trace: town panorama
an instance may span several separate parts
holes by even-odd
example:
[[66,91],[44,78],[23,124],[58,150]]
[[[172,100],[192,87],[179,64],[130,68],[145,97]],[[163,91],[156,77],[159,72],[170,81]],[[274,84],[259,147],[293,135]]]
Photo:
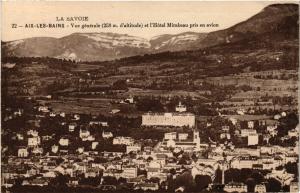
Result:
[[272,192],[299,192],[299,175],[298,171],[299,153],[298,73],[299,67],[299,4],[271,4],[246,20],[226,29],[207,33],[187,32],[176,34],[161,34],[150,39],[124,34],[107,32],[83,33],[73,33],[60,38],[46,37],[35,37],[1,42],[1,192],[22,193],[54,193],[151,192],[188,192],[192,193],[211,192],[255,192],[259,193]]

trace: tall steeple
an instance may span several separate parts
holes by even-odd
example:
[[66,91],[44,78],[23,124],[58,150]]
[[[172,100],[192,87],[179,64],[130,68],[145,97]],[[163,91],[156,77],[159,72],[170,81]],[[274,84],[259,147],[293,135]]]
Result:
[[199,131],[195,129],[193,131],[193,142],[196,143],[196,149],[199,150],[200,150],[200,140]]
[[224,162],[222,162],[222,182],[220,183],[225,184],[225,175],[224,166]]

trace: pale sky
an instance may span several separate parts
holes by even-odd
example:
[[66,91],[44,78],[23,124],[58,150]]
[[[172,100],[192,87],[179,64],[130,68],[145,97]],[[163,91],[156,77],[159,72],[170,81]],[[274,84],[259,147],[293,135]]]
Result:
[[[30,2],[2,2],[2,41],[8,41],[32,37],[62,37],[75,32],[110,32],[133,35],[150,39],[151,37],[163,34],[174,34],[188,31],[203,32],[209,32],[227,28],[235,24],[245,20],[254,15],[270,4],[277,3],[272,1],[232,2],[206,2],[208,1],[197,2],[193,1],[189,2],[134,2],[44,2]],[[14,23],[23,26],[26,24],[51,23],[56,23],[56,17],[71,17],[74,16],[89,16],[89,22],[82,22],[77,24],[91,24],[107,22],[116,23],[128,22],[135,23],[140,22],[144,23],[153,22],[196,23],[212,23],[219,24],[218,28],[163,28],[121,28],[113,29],[109,28],[103,29],[76,29],[72,28],[58,29],[32,29],[18,28],[14,29],[10,26]]]

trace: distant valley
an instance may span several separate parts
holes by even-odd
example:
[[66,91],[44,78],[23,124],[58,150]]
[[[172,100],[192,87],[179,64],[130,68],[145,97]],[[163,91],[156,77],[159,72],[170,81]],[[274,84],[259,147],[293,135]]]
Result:
[[[2,46],[2,94],[8,96],[31,96],[35,97],[51,95],[54,99],[51,105],[59,111],[62,110],[92,112],[108,112],[114,108],[123,108],[118,104],[114,102],[129,96],[140,97],[157,97],[168,98],[177,97],[186,102],[188,97],[199,103],[215,103],[224,104],[221,109],[225,112],[240,108],[250,108],[257,107],[257,101],[262,104],[261,109],[269,109],[274,107],[267,105],[273,100],[280,101],[281,108],[289,108],[297,103],[297,72],[299,65],[299,40],[298,35],[299,27],[298,4],[275,4],[267,7],[256,15],[236,25],[224,30],[203,34],[189,32],[176,35],[161,35],[148,40],[142,38],[125,35],[109,33],[77,33],[61,38],[33,38],[9,42],[5,42]],[[125,113],[137,112],[126,109]],[[93,99],[95,104],[91,106]]]

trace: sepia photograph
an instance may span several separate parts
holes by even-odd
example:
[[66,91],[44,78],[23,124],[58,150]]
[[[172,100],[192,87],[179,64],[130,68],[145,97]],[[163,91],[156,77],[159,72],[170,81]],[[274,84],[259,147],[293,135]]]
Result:
[[77,1],[1,1],[1,192],[6,193],[221,193],[244,193],[299,192],[299,60],[299,1]]

